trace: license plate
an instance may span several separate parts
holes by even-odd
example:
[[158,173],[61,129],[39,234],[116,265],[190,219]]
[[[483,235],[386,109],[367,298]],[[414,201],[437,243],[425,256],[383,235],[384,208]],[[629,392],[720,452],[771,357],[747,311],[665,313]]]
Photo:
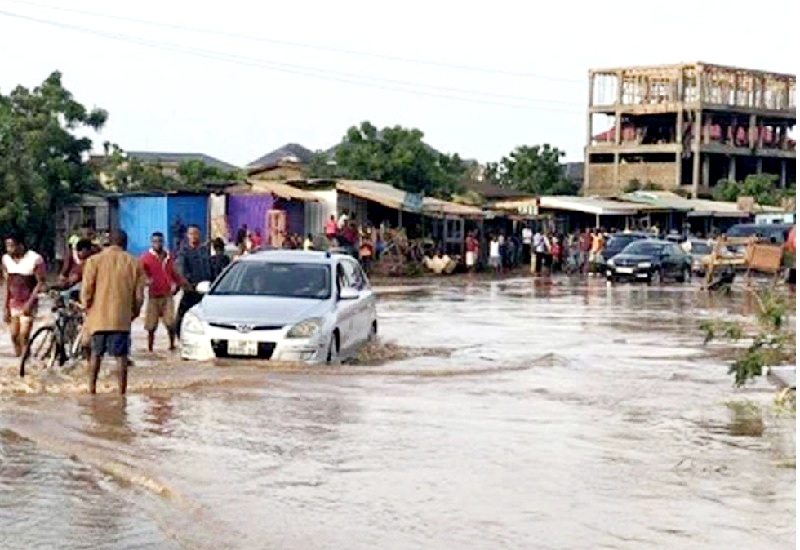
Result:
[[617,269],[617,273],[624,274],[632,274],[634,270],[632,267],[618,267]]
[[227,346],[227,351],[229,355],[244,356],[258,356],[258,343],[254,341],[243,341],[229,340]]

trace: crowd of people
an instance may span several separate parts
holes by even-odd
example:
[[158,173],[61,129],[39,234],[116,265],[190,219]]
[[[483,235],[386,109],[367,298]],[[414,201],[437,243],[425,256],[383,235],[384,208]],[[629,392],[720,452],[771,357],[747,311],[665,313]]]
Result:
[[[121,394],[126,392],[131,340],[131,324],[141,313],[143,307],[148,350],[153,351],[157,326],[161,323],[166,328],[170,350],[174,350],[183,316],[203,298],[197,288],[200,283],[213,281],[231,263],[221,239],[215,239],[210,245],[203,243],[200,227],[189,225],[175,257],[167,250],[165,237],[160,231],[152,234],[149,249],[137,259],[127,252],[127,236],[123,230],[111,231],[101,243],[91,226],[86,226],[68,240],[68,247],[55,287],[61,290],[62,299],[80,304],[86,312],[81,344],[90,363],[90,392],[94,393],[102,359],[107,355],[116,359],[119,367],[119,385]],[[5,253],[2,257],[2,272],[5,283],[4,320],[8,326],[15,355],[20,358],[30,337],[37,312],[39,295],[47,289],[45,261],[40,254],[25,247],[24,241],[19,235],[9,235],[4,239]],[[181,299],[176,308],[173,297],[182,291]]]

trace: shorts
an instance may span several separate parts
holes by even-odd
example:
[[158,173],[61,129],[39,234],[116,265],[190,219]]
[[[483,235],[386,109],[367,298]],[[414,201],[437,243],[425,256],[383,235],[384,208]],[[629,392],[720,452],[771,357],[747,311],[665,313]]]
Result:
[[465,262],[467,266],[468,267],[472,267],[475,265],[476,261],[476,253],[472,251],[467,251],[466,253]]
[[501,257],[499,256],[491,256],[489,259],[489,265],[492,267],[501,267]]
[[12,320],[17,319],[21,322],[25,322],[28,323],[33,321],[36,316],[37,312],[37,307],[35,306],[32,307],[29,315],[23,315],[23,307],[10,306],[10,316]]
[[592,263],[596,263],[599,253],[597,252],[590,252],[589,255],[589,262]]
[[147,332],[154,331],[157,327],[159,320],[162,320],[165,326],[170,330],[174,327],[175,319],[175,311],[173,299],[171,295],[157,297],[150,297],[148,298],[145,310],[144,327]]
[[92,349],[92,353],[98,357],[102,357],[107,354],[112,357],[128,357],[130,349],[130,332],[119,332],[103,331],[101,332],[95,332],[92,336],[92,340],[91,345]]

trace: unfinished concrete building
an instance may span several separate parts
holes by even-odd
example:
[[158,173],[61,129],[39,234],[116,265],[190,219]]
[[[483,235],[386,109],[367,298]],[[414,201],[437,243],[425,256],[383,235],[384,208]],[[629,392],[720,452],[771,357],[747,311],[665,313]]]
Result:
[[615,195],[636,185],[656,187],[666,190],[682,190],[692,197],[709,196],[719,181],[725,179],[740,180],[751,174],[768,173],[778,175],[778,185],[784,187],[795,182],[796,160],[795,141],[788,136],[796,121],[796,76],[701,63],[675,65],[592,70],[589,74],[589,97],[583,190],[585,195]]

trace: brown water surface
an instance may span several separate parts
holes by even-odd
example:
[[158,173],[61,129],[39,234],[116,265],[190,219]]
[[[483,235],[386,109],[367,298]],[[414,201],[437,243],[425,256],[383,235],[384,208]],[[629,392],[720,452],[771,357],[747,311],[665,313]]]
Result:
[[493,282],[427,284],[384,292],[379,304],[381,344],[363,353],[356,362],[333,368],[241,363],[202,365],[183,363],[164,351],[149,357],[138,332],[128,397],[116,397],[116,375],[107,372],[95,397],[87,396],[85,372],[19,379],[5,340],[0,365],[0,548],[115,548],[573,548],[778,549],[795,547],[795,470],[779,464],[794,453],[794,421],[769,415],[747,420],[730,399],[753,399],[757,416],[773,395],[766,382],[743,391],[733,391],[721,347],[703,348],[698,321],[714,315],[747,315],[747,303],[738,297],[711,299],[691,285],[650,288],[557,279],[554,284],[524,279]]

